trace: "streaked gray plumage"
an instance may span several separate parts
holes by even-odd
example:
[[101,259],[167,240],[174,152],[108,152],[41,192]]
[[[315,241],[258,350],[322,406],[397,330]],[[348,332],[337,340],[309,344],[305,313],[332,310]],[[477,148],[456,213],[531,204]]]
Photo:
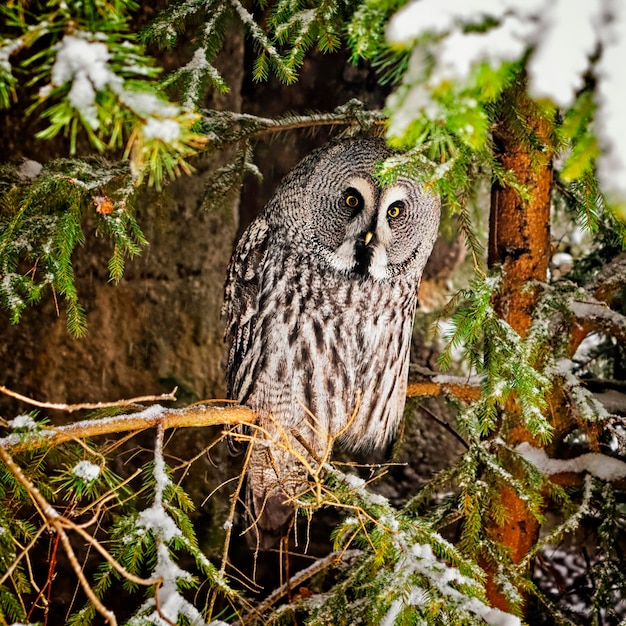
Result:
[[[344,429],[360,395],[359,411],[340,439],[350,448],[364,450],[383,446],[395,435],[404,409],[411,334],[420,278],[436,237],[440,212],[440,200],[422,189],[415,181],[403,178],[384,188],[375,179],[376,165],[392,154],[381,138],[360,138],[338,141],[310,154],[287,175],[264,209],[243,234],[232,257],[225,288],[226,339],[229,343],[227,381],[230,397],[250,406],[258,415],[257,443],[253,443],[247,477],[247,503],[262,547],[270,547],[285,532],[293,515],[293,505],[287,500],[305,489],[308,473],[292,454],[282,447],[287,442],[315,467],[310,451],[321,457],[329,437]],[[295,428],[308,443],[309,451],[292,435]]]

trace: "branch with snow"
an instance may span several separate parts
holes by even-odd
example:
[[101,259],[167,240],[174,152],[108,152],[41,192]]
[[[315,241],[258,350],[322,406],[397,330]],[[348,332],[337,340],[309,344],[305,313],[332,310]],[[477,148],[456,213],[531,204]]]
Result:
[[536,448],[529,443],[523,442],[516,447],[516,451],[525,459],[531,463],[544,474],[551,476],[558,474],[573,473],[579,474],[587,473],[604,481],[620,481],[626,479],[626,462],[600,453],[586,453],[573,458],[564,460],[550,458],[544,449]]
[[569,302],[569,309],[573,314],[577,322],[583,326],[597,332],[604,332],[614,337],[623,344],[626,343],[626,316],[610,308],[605,304],[589,297],[583,301],[573,296]]
[[136,523],[137,528],[153,532],[157,547],[156,565],[151,577],[159,580],[154,597],[149,598],[140,608],[129,623],[133,624],[135,619],[140,623],[151,623],[157,626],[166,626],[177,623],[182,616],[195,626],[205,625],[205,621],[199,611],[180,594],[179,583],[191,580],[191,574],[180,568],[172,558],[168,545],[175,538],[182,537],[182,532],[167,511],[164,502],[165,489],[172,483],[168,475],[163,455],[164,428],[160,425],[157,429],[154,453],[154,478],[155,482],[154,499],[152,505],[139,513]]
[[[134,575],[117,562],[96,538],[90,535],[85,529],[86,524],[77,524],[68,517],[64,516],[54,507],[50,504],[37,487],[25,474],[9,453],[4,448],[0,447],[0,459],[14,477],[22,486],[28,494],[40,515],[48,526],[58,533],[64,550],[70,564],[86,596],[94,607],[110,626],[117,626],[117,620],[115,614],[104,605],[94,591],[86,576],[73,548],[68,535],[68,530],[74,531],[91,547],[102,556],[117,573],[133,584],[148,586],[158,582],[153,578],[145,579]],[[17,557],[9,569],[10,572],[15,569],[20,559],[27,555],[27,550],[23,550],[21,555]],[[85,473],[84,464],[79,473]],[[89,470],[89,475],[93,476],[93,470]]]
[[621,253],[601,268],[587,287],[587,291],[598,300],[605,303],[610,306],[619,298],[622,291],[626,285],[626,253]]
[[[111,66],[112,54],[106,42],[106,38],[103,34],[75,31],[71,34],[67,34],[53,47],[56,54],[51,70],[50,83],[40,89],[40,98],[46,99],[54,89],[69,85],[68,100],[77,110],[85,121],[95,130],[100,127],[96,102],[97,93],[109,88],[118,98],[120,102],[126,106],[137,116],[145,119],[145,124],[156,124],[158,119],[164,122],[175,121],[180,112],[178,107],[162,100],[153,93],[132,91],[128,89],[122,76],[114,71]],[[122,68],[126,70],[132,69],[135,73],[144,74],[150,69],[135,65]]]
[[[608,0],[506,0],[499,2],[488,0],[449,0],[443,3],[438,0],[414,0],[397,12],[390,21],[387,32],[391,44],[414,47],[404,84],[410,89],[404,104],[392,112],[391,133],[402,134],[408,122],[419,110],[428,117],[432,91],[447,81],[467,82],[476,66],[485,63],[496,69],[502,64],[520,61],[529,52],[527,66],[529,93],[537,99],[547,98],[566,109],[572,106],[589,73],[594,76],[597,111],[594,123],[601,150],[598,162],[598,173],[603,191],[614,200],[626,201],[626,145],[622,139],[626,134],[626,92],[623,88],[623,64],[626,57],[626,3]],[[425,35],[435,36],[422,45]],[[427,71],[428,63],[432,63],[432,71]]]
[[[478,568],[470,570],[473,576],[464,574],[452,564],[459,556],[454,547],[436,532],[394,510],[387,499],[368,490],[366,481],[357,476],[340,472],[335,468],[328,467],[331,476],[350,489],[353,516],[344,521],[341,535],[352,541],[357,533],[362,532],[373,549],[373,558],[379,563],[374,579],[380,577],[386,592],[374,601],[389,606],[380,620],[381,625],[392,626],[405,610],[429,605],[435,595],[451,609],[451,616],[463,619],[479,618],[491,626],[518,626],[522,623],[516,616],[488,606],[483,600],[483,589]],[[436,556],[433,545],[438,552],[445,554],[446,562]],[[373,526],[372,530],[367,529],[368,524]]]
[[143,56],[141,48],[127,39],[120,42],[120,33],[87,30],[79,28],[72,26],[47,51],[48,64],[40,69],[40,78],[48,81],[39,91],[39,103],[52,103],[42,116],[49,119],[49,126],[38,134],[38,138],[52,138],[60,132],[70,133],[70,153],[75,153],[77,132],[80,125],[84,128],[92,145],[101,151],[126,144],[126,156],[130,156],[130,168],[136,185],[142,181],[146,168],[148,172],[148,182],[159,188],[165,172],[172,178],[181,171],[188,172],[193,169],[185,160],[205,146],[206,140],[191,129],[200,116],[160,97],[159,86],[152,80],[159,72],[148,57]]
[[[0,439],[0,448],[7,449],[17,452],[58,445],[72,440],[89,438],[101,435],[144,430],[158,425],[166,429],[184,427],[202,427],[220,425],[231,425],[254,422],[255,413],[249,408],[233,404],[225,406],[195,405],[181,409],[169,409],[156,404],[140,411],[104,418],[83,420],[54,428],[41,428],[31,417],[26,415],[17,417],[8,424],[14,429],[10,434]],[[120,406],[120,403],[102,403],[111,406]],[[73,405],[61,405],[67,407]]]
[[479,398],[481,394],[480,378],[476,376],[454,376],[431,372],[426,374],[424,368],[420,368],[420,374],[426,378],[426,380],[416,381],[410,381],[407,387],[406,394],[407,397],[433,396],[438,396],[442,394],[447,394],[465,402],[471,402]]

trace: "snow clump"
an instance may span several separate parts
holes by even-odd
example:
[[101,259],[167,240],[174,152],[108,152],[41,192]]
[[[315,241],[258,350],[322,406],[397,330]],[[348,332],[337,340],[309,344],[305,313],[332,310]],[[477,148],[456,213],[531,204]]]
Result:
[[101,469],[99,466],[86,460],[82,460],[73,467],[72,472],[76,477],[88,482],[91,482],[95,480],[99,477]]
[[103,89],[109,84],[122,81],[108,67],[110,53],[105,43],[88,41],[85,38],[73,35],[65,35],[57,45],[57,53],[55,62],[52,69],[51,77],[53,85],[63,85],[68,82],[72,83],[68,97],[71,104],[75,107],[94,129],[98,128],[97,110],[95,106],[96,92]]
[[13,419],[8,421],[8,423],[14,431],[18,429],[29,430],[35,430],[37,427],[37,422],[29,415],[23,414],[25,415],[19,415]]
[[[449,80],[467,81],[473,66],[485,62],[496,68],[503,62],[516,62],[530,51],[527,69],[530,96],[537,98],[548,98],[564,110],[572,106],[580,89],[584,88],[586,75],[591,72],[596,82],[595,96],[597,107],[595,130],[601,149],[598,165],[598,174],[603,191],[611,198],[626,199],[626,93],[623,87],[623,67],[626,56],[626,3],[621,0],[446,0],[414,0],[397,12],[390,21],[386,37],[392,44],[411,45],[419,38],[427,34],[435,34],[437,38],[427,51],[420,46],[414,46],[405,79],[410,91],[392,114],[390,134],[402,134],[419,109],[428,116],[431,89]],[[434,65],[427,81],[423,80],[431,58]],[[493,24],[488,28],[481,28],[489,19]]]

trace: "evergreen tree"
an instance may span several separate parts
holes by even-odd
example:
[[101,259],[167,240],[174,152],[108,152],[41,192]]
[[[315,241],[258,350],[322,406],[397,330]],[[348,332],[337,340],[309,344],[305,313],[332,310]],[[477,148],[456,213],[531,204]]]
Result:
[[[576,14],[562,3],[509,1],[501,9],[478,0],[443,8],[430,0],[406,4],[376,0],[360,2],[283,0],[258,3],[231,0],[170,2],[138,31],[141,6],[132,0],[41,2],[11,1],[1,7],[4,26],[0,36],[0,106],[22,106],[43,124],[36,137],[43,142],[64,134],[70,154],[44,163],[4,163],[0,170],[0,301],[13,322],[50,293],[65,302],[69,332],[79,336],[88,331],[71,264],[75,247],[85,241],[83,225],[87,210],[96,208],[98,233],[111,240],[110,279],[120,281],[127,261],[148,244],[135,210],[139,188],[152,185],[158,193],[171,177],[191,174],[199,157],[235,145],[233,162],[221,168],[206,195],[210,203],[238,189],[245,174],[258,174],[251,142],[262,135],[330,124],[357,133],[383,127],[390,142],[405,152],[381,165],[380,177],[387,182],[409,171],[437,190],[465,235],[475,275],[441,313],[447,343],[438,363],[451,374],[424,372],[410,386],[413,395],[444,392],[457,407],[457,427],[467,451],[399,510],[325,457],[298,502],[302,516],[331,505],[347,513],[334,534],[336,552],[300,574],[257,606],[227,578],[227,553],[241,480],[239,476],[227,523],[224,556],[217,566],[201,552],[189,514],[195,505],[164,462],[166,428],[251,421],[250,411],[193,406],[177,411],[142,405],[171,398],[136,398],[120,406],[39,406],[45,410],[98,409],[92,419],[52,428],[40,412],[5,420],[6,435],[0,440],[0,624],[48,619],[43,606],[61,557],[82,591],[69,611],[71,624],[118,623],[108,604],[119,589],[133,600],[127,624],[216,623],[419,624],[611,623],[624,619],[623,527],[626,438],[622,416],[598,392],[623,392],[626,264],[624,257],[624,149],[618,133],[623,116],[615,68],[626,43],[626,18],[619,7],[596,0]],[[253,79],[296,83],[308,51],[349,50],[354,61],[369,61],[392,90],[383,113],[350,101],[334,111],[270,118],[200,108],[207,89],[225,93],[230,87],[215,65],[220,49],[241,28],[254,51]],[[557,545],[594,524],[598,527],[587,559],[584,614],[550,596],[550,589],[533,575],[533,564],[548,562]],[[126,480],[115,475],[110,465],[123,431],[156,430],[151,466]],[[162,77],[150,50],[180,46],[183,32],[195,28],[189,62]],[[577,55],[555,57],[560,31],[574,13],[576,26],[595,20],[595,30],[583,29]],[[46,530],[56,533],[47,579],[41,582],[31,571]],[[553,254],[550,224],[566,223],[558,256]],[[490,214],[486,254],[479,228],[481,212]],[[281,605],[279,599],[306,581],[308,592]],[[573,226],[586,232],[586,246],[574,251]],[[115,433],[118,443],[97,447],[90,438]],[[194,459],[184,459],[175,470],[184,474]],[[550,528],[544,525],[548,511],[558,521]],[[455,541],[441,537],[454,526]],[[488,180],[489,200],[479,189]]]

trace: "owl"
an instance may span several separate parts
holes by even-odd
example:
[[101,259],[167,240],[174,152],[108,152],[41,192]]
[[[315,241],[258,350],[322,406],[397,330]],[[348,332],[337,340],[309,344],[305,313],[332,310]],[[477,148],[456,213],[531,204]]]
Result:
[[393,154],[381,138],[363,137],[339,140],[311,153],[289,172],[259,215],[242,235],[231,258],[226,281],[224,311],[228,352],[226,375],[229,397],[251,407],[258,416],[250,443],[246,499],[253,541],[261,549],[274,546],[292,524],[295,498],[306,489],[309,474],[336,438],[348,448],[364,451],[387,445],[398,429],[405,402],[411,336],[420,279],[437,234],[441,200],[409,177],[383,186],[376,177],[378,165]]

